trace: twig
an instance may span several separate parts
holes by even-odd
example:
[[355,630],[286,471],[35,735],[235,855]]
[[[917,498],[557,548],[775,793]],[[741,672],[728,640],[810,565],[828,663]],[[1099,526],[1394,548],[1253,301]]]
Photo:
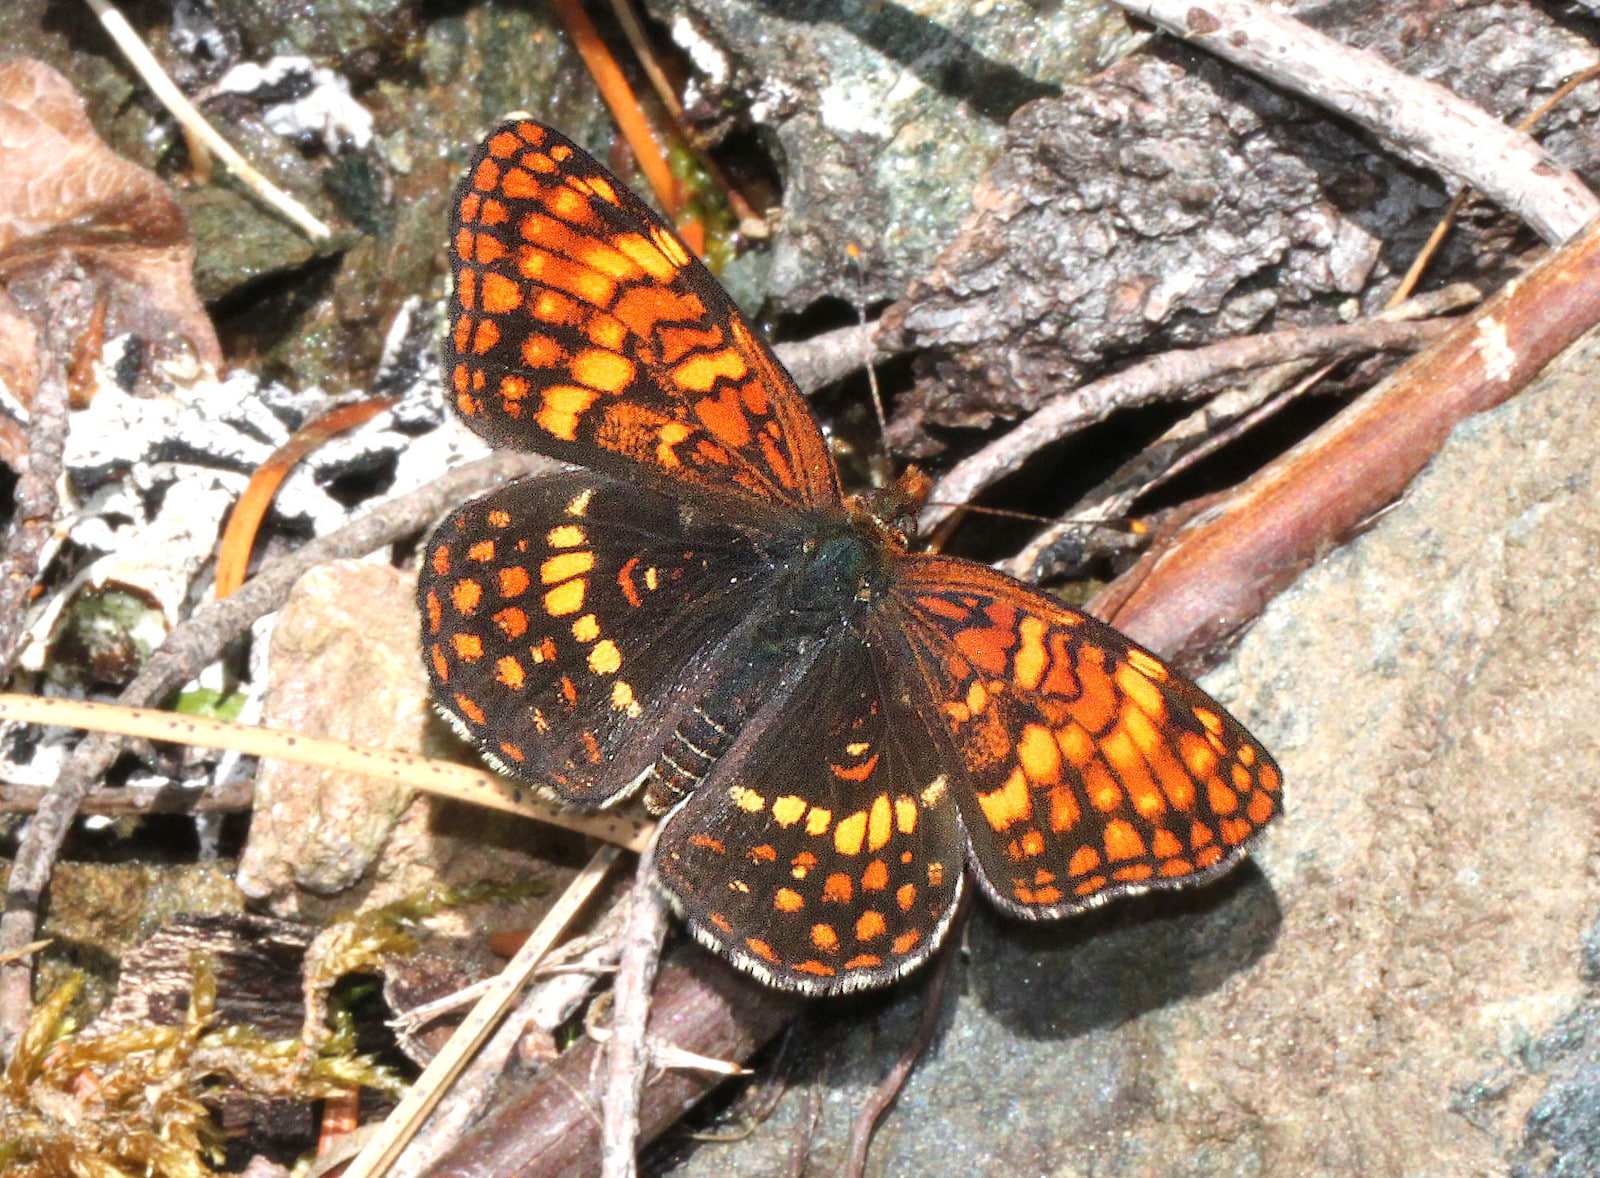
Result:
[[767,222],[752,209],[740,191],[728,182],[702,136],[689,124],[675,87],[659,63],[650,39],[630,0],[611,0],[611,11],[635,55],[636,63],[649,81],[658,101],[672,122],[676,135],[694,148],[703,167],[727,200],[744,236],[764,238],[770,233]]
[[922,511],[922,530],[929,533],[960,505],[1015,469],[1043,447],[1116,411],[1170,399],[1196,396],[1206,383],[1228,374],[1299,360],[1333,359],[1368,350],[1409,350],[1438,336],[1447,328],[1435,323],[1366,322],[1315,328],[1297,328],[1229,340],[1190,350],[1168,352],[1058,396],[1005,435],[957,464],[939,480],[930,497],[938,504]]
[[877,338],[878,323],[872,322],[833,330],[807,340],[777,345],[774,351],[803,392],[810,393],[865,367],[887,354],[881,350]]
[[692,1131],[687,1136],[697,1142],[728,1144],[746,1139],[769,1118],[788,1089],[792,1068],[797,1025],[792,1023],[783,1034],[760,1080],[749,1085],[736,1103],[720,1117],[736,1126],[732,1129]]
[[248,163],[205,119],[171,80],[119,11],[106,0],[86,0],[108,33],[158,99],[189,134],[198,139],[213,153],[224,161],[239,178],[266,203],[296,225],[314,241],[331,237],[330,228]]
[[540,821],[595,837],[630,850],[641,850],[650,833],[645,823],[618,814],[572,810],[547,801],[512,781],[480,769],[397,750],[381,749],[289,731],[167,711],[68,699],[0,693],[0,720],[70,727],[197,747],[223,749],[336,771],[357,773],[432,794]]
[[803,1178],[810,1158],[810,1148],[823,1107],[824,1087],[828,1065],[825,1059],[822,1064],[823,1075],[816,1078],[808,1087],[804,1105],[795,1130],[795,1137],[789,1157],[786,1178]]
[[1600,202],[1584,183],[1527,135],[1513,129],[1439,85],[1404,74],[1375,54],[1346,45],[1254,0],[1116,0],[1123,9],[1283,87],[1331,109],[1381,137],[1409,160],[1479,191],[1523,220],[1552,246],[1568,241],[1600,213]]
[[944,995],[962,929],[970,916],[972,891],[968,889],[963,898],[961,910],[955,918],[953,933],[933,964],[923,997],[921,1017],[915,1032],[892,1067],[859,1111],[852,1127],[844,1173],[847,1178],[860,1178],[865,1172],[868,1150],[878,1121],[898,1096],[915,1065],[932,1043],[944,1010]]
[[[118,699],[128,705],[143,706],[163,699],[218,656],[227,644],[259,617],[281,605],[302,573],[324,561],[363,554],[410,534],[471,495],[550,467],[548,460],[522,454],[498,453],[452,471],[416,492],[391,500],[329,536],[314,540],[263,570],[232,597],[205,606],[171,632]],[[38,908],[55,856],[84,797],[124,747],[119,738],[97,735],[82,741],[64,766],[53,789],[25,830],[6,886],[4,914],[0,916],[0,954],[33,940]],[[31,1004],[30,961],[20,960],[0,965],[0,1037],[7,1053],[26,1024]]]
[[26,603],[37,581],[42,554],[54,528],[58,504],[56,483],[62,471],[64,444],[68,426],[68,387],[59,339],[62,326],[54,313],[46,311],[52,317],[40,335],[39,376],[30,411],[28,459],[16,483],[12,526],[0,556],[0,684],[8,680],[16,653],[27,627]]
[[508,1011],[531,973],[602,881],[620,852],[612,846],[601,847],[497,978],[437,1056],[431,1062],[345,1172],[345,1178],[370,1178],[381,1173],[397,1156],[473,1051],[480,1046]]
[[1154,650],[1183,653],[1173,660],[1178,667],[1193,671],[1320,553],[1349,537],[1365,520],[1395,499],[1442,445],[1452,428],[1466,417],[1499,404],[1524,387],[1553,357],[1600,321],[1600,228],[1597,224],[1523,276],[1511,281],[1476,313],[1310,437],[1252,477],[1230,500],[1180,535],[1176,546],[1147,554],[1133,572],[1088,607]]
[[[80,806],[80,813],[102,815],[136,815],[182,813],[238,813],[248,811],[253,804],[254,784],[247,779],[198,789],[160,785],[130,785],[118,788],[95,789],[85,797]],[[33,813],[49,793],[49,787],[0,782],[0,815]]]
[[552,5],[594,80],[659,203],[670,219],[675,219],[682,208],[680,188],[620,68],[578,0],[553,0]]
[[636,1171],[636,1150],[639,1133],[639,1100],[644,1072],[650,1061],[645,1042],[651,995],[667,921],[666,904],[654,885],[655,845],[653,840],[640,857],[613,996],[611,1033],[607,1045],[607,1086],[603,1107],[601,1178],[632,1178]]
[[215,572],[215,595],[220,598],[230,595],[244,582],[256,533],[277,491],[296,463],[330,439],[371,419],[394,404],[394,397],[371,397],[336,407],[299,429],[259,465],[231,510],[218,549]]

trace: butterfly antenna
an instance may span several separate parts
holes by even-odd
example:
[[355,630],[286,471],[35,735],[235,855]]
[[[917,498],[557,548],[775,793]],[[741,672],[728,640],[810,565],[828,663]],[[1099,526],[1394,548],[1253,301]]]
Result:
[[[866,302],[864,265],[859,247],[853,242],[846,245],[846,253],[856,277],[857,288],[854,304],[860,325],[864,328],[868,325]],[[886,415],[874,364],[869,361],[866,369],[872,401],[880,432],[883,448],[887,452],[888,447]]]

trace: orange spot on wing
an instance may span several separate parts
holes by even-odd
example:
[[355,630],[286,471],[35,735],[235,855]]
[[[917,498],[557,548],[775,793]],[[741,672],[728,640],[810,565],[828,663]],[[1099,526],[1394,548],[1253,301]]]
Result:
[[988,793],[979,792],[976,796],[985,819],[994,831],[1003,832],[1013,824],[1031,820],[1033,812],[1026,776],[1019,767],[1014,770],[1002,786]]
[[1123,820],[1113,820],[1107,823],[1103,838],[1107,857],[1112,861],[1126,860],[1144,856],[1147,852],[1142,838],[1131,824]]
[[842,903],[846,904],[850,903],[854,892],[854,886],[850,876],[839,871],[828,876],[823,888],[822,899],[826,901]]
[[855,928],[855,934],[858,941],[869,942],[887,931],[887,926],[884,918],[881,913],[873,910],[867,910],[858,917]]

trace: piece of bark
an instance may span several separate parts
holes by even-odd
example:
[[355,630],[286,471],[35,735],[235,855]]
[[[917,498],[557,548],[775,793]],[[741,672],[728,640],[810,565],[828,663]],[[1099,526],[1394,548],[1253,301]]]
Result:
[[[1363,132],[1185,44],[1162,38],[1148,55],[1124,61],[1092,82],[1027,106],[1011,122],[1006,150],[974,193],[975,214],[928,274],[885,317],[884,343],[895,349],[919,349],[916,393],[899,401],[897,420],[950,426],[981,425],[1025,411],[1123,357],[1255,332],[1338,321],[1352,297],[1373,314],[1427,238],[1447,194],[1445,182],[1403,164]],[[1444,21],[1437,0],[1329,0],[1297,9],[1326,34],[1386,56],[1398,70],[1448,84],[1495,119],[1513,123],[1539,106],[1573,75],[1600,59],[1595,47],[1533,6],[1474,0],[1452,3]],[[1515,221],[1481,206],[1452,234],[1430,271],[1430,281],[1498,281],[1529,235]],[[1551,154],[1581,173],[1597,166],[1596,94],[1580,88],[1544,119]],[[910,453],[935,445],[917,427]]]
[[1408,75],[1377,54],[1354,48],[1264,4],[1242,0],[1116,0],[1121,7],[1259,76],[1307,97],[1376,134],[1408,160],[1482,192],[1532,226],[1546,242],[1559,245],[1600,213],[1600,200],[1531,137],[1508,126],[1445,87]]

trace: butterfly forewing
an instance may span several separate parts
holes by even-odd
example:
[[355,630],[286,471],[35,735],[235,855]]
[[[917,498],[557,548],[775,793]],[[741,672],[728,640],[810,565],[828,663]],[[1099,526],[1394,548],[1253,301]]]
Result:
[[716,522],[697,523],[689,508],[641,487],[578,472],[524,481],[465,504],[436,531],[425,555],[419,590],[424,619],[423,641],[435,699],[456,725],[505,771],[581,804],[600,805],[616,799],[648,765],[712,672],[701,661],[749,615],[768,571],[740,532]]
[[536,451],[626,477],[669,483],[677,494],[699,490],[800,507],[838,506],[841,493],[822,436],[793,383],[706,269],[647,206],[570,140],[530,120],[510,120],[493,131],[475,154],[453,204],[449,254],[454,278],[445,366],[457,406],[477,431],[497,445]]
[[1194,882],[1227,868],[1280,809],[1280,776],[1271,758],[1224,709],[1193,684],[1111,628],[982,565],[936,556],[906,556],[900,563],[896,591],[878,626],[884,642],[902,647],[907,671],[919,678],[932,735],[947,746],[976,872],[996,903],[1030,918],[1064,915],[1121,894]]
[[912,968],[936,948],[953,913],[964,873],[964,841],[949,782],[919,717],[900,697],[859,636],[833,638],[792,694],[776,697],[746,727],[715,773],[666,819],[657,850],[659,878],[698,938],[770,982],[819,994],[883,984]]

